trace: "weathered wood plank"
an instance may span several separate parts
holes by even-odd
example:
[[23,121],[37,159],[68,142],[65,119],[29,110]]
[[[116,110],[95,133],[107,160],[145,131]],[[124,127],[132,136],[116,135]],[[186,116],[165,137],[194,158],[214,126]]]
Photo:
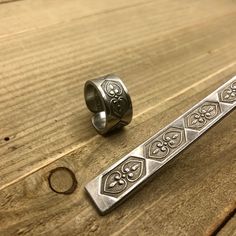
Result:
[[[143,117],[139,117],[139,122],[128,131],[106,138],[96,138],[85,146],[42,169],[15,184],[0,192],[1,206],[1,224],[2,234],[37,234],[41,233],[66,235],[91,234],[101,235],[101,233],[108,235],[114,233],[128,235],[149,233],[154,236],[156,231],[161,235],[177,235],[182,234],[193,235],[206,234],[212,228],[208,225],[214,224],[221,219],[217,217],[222,214],[222,209],[235,207],[235,187],[236,175],[234,171],[236,167],[234,150],[235,144],[235,111],[226,118],[179,156],[178,160],[170,165],[142,190],[110,214],[104,217],[99,216],[84,193],[83,185],[110,163],[142,141],[149,135],[173,119],[173,114],[181,113],[194,102],[209,93],[216,85],[200,93],[196,91],[194,96],[190,95],[189,91],[159,107],[159,113],[147,112],[144,116],[148,117],[143,122]],[[78,187],[72,195],[62,195],[54,193],[48,186],[47,179],[50,171],[59,166],[69,167],[76,175]],[[200,90],[206,87],[202,85]]]
[[[86,143],[95,135],[95,131],[90,128],[89,116],[83,102],[83,84],[86,79],[114,71],[124,77],[133,98],[136,117],[155,106],[157,102],[163,102],[167,99],[194,84],[198,84],[201,79],[217,71],[233,66],[235,62],[235,40],[236,34],[232,34],[236,21],[235,16],[229,7],[220,11],[221,16],[209,14],[205,20],[201,15],[190,17],[192,8],[181,7],[175,3],[172,10],[179,13],[177,20],[168,20],[172,13],[165,12],[160,15],[156,14],[158,3],[153,3],[146,6],[137,6],[130,9],[87,18],[83,20],[74,20],[73,24],[67,23],[24,33],[15,37],[2,38],[0,52],[1,78],[0,83],[1,87],[0,102],[1,116],[0,123],[2,138],[0,142],[1,165],[0,170],[0,177],[1,189],[23,177],[54,161],[74,149]],[[189,16],[188,21],[182,16],[185,12]],[[6,143],[3,137],[9,137],[10,141]],[[121,19],[118,27],[116,19]],[[202,9],[199,4],[199,14]]]
[[[52,1],[41,0],[33,1],[25,0],[2,5],[0,9],[0,194],[0,235],[36,235],[41,234],[68,235],[194,235],[211,234],[227,217],[236,207],[236,170],[235,153],[236,139],[235,135],[236,121],[235,111],[180,155],[178,160],[164,170],[138,193],[109,215],[102,217],[98,215],[84,191],[84,185],[109,165],[177,117],[236,73],[236,31],[235,2],[230,0],[214,1],[174,1],[170,0],[146,1],[94,1],[90,0]],[[134,107],[134,119],[127,128],[106,138],[97,135],[89,123],[90,115],[85,106],[83,99],[83,84],[88,79],[114,71],[123,78],[131,94]],[[64,195],[53,192],[48,183],[50,172],[58,167],[67,167],[76,175],[77,187],[72,195]],[[65,170],[52,178],[54,188],[64,189],[74,181]]]

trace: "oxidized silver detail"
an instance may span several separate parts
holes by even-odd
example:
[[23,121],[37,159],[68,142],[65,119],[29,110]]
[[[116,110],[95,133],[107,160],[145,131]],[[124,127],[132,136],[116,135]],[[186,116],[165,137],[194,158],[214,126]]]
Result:
[[108,95],[107,100],[109,101],[111,108],[113,116],[114,115],[118,117],[122,117],[125,113],[127,111],[128,105],[128,101],[127,101],[125,93],[120,83],[115,81],[109,80],[105,80],[102,85],[102,87],[105,92]]
[[173,127],[169,127],[165,132],[160,135],[159,135],[145,145],[145,156],[146,158],[150,158],[157,161],[164,161],[171,154],[175,151],[175,149],[182,145],[186,142],[185,134],[184,133],[184,129],[177,128]]
[[123,91],[122,87],[119,82],[116,82],[111,80],[109,81],[110,80],[105,80],[102,85],[103,88],[107,95],[113,98],[113,97],[118,98],[119,98],[120,94],[121,96]]
[[126,160],[109,172],[102,177],[101,193],[115,197],[117,197],[129,188],[137,181],[142,177],[145,175],[146,171],[145,164],[145,160],[142,158],[135,157],[131,156]]
[[236,102],[236,80],[234,81],[229,85],[227,86],[226,87],[221,93],[220,91],[220,100],[223,102],[228,103],[232,103]]
[[219,103],[213,102],[209,102],[207,101],[202,104],[197,108],[195,110],[191,111],[189,115],[188,114],[185,120],[186,120],[186,127],[189,128],[197,130],[200,130],[215,118],[219,115],[220,111]]

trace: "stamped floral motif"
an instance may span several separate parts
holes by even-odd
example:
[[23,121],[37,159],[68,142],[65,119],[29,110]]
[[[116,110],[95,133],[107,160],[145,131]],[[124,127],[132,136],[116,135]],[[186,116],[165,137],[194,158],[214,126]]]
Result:
[[163,161],[173,152],[179,147],[183,145],[186,141],[184,131],[183,129],[173,127],[169,127],[167,130],[153,139],[145,145],[145,154],[147,158],[150,158],[159,161]]
[[102,177],[102,193],[107,195],[111,195],[112,196],[117,197],[120,195],[129,188],[142,177],[144,176],[146,172],[145,167],[145,160],[141,158],[131,156],[108,173]]
[[219,104],[215,102],[204,102],[204,103],[190,113],[185,119],[186,127],[189,128],[197,130],[200,130],[213,120],[213,119],[217,117],[220,112]]
[[124,97],[120,97],[117,99],[115,98],[110,101],[112,110],[114,114],[115,114],[119,117],[122,117],[125,113],[127,110],[127,101]]
[[233,103],[236,102],[236,80],[234,81],[221,92],[220,93],[220,100],[223,102],[229,103]]
[[108,96],[110,98],[109,101],[111,105],[111,109],[113,113],[114,114],[119,117],[121,117],[124,115],[128,108],[128,103],[126,98],[124,94],[125,94],[120,83],[116,81],[112,81],[108,80],[102,84],[102,86],[105,92]]
[[112,97],[119,98],[120,95],[122,95],[122,89],[121,85],[117,82],[111,81],[106,81],[104,88],[105,88],[105,92],[106,92],[108,96]]

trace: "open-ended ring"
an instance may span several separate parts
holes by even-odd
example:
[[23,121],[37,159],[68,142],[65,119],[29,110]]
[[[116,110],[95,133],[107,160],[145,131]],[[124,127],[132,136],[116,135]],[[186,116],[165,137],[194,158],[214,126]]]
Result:
[[115,129],[118,129],[129,124],[131,122],[133,113],[132,108],[132,102],[127,89],[122,81],[118,76],[114,75],[107,75],[103,77],[91,80],[88,80],[85,84],[84,91],[84,95],[87,107],[90,111],[94,113],[92,119],[92,123],[95,128],[99,134],[105,134]]

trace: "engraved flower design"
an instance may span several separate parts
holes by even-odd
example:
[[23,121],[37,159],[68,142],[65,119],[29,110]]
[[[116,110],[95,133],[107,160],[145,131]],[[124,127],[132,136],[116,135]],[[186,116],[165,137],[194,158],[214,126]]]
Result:
[[111,172],[103,177],[104,184],[103,189],[104,193],[118,194],[122,192],[127,188],[132,185],[132,183],[136,182],[144,173],[144,160],[139,158],[131,157],[122,164],[121,164],[116,168],[111,171]]
[[220,98],[223,102],[232,103],[236,101],[236,81],[234,81],[234,82],[226,87],[220,94]]
[[121,88],[117,83],[113,82],[108,82],[106,86],[106,91],[109,96],[117,98],[122,94],[122,90]]
[[116,116],[120,118],[121,117],[125,114],[128,109],[128,102],[125,96],[125,92],[123,90],[122,86],[119,82],[115,81],[108,81],[108,80],[101,86],[103,87],[105,92],[108,96],[109,97],[108,101],[110,102],[112,115]]
[[118,171],[117,171],[112,174],[116,174],[113,176],[113,181],[108,184],[108,188],[111,189],[109,188],[114,188],[117,184],[120,185],[126,185],[126,183],[122,178],[122,177],[125,178],[126,176],[123,177],[121,173]]
[[149,147],[149,155],[151,158],[160,159],[164,158],[170,153],[171,149],[173,149],[177,147],[182,143],[183,137],[183,133],[179,130],[170,130],[168,131],[161,136],[163,137],[158,137],[158,139],[154,140]]
[[212,106],[211,106],[206,109],[208,110],[203,109],[199,109],[199,113],[194,114],[194,118],[196,118],[192,120],[191,124],[193,125],[199,122],[200,123],[205,123],[206,121],[206,119],[210,119],[212,117],[212,113],[210,113],[214,111],[214,107]]
[[117,100],[117,98],[113,98],[111,101],[111,106],[112,110],[114,113],[115,114],[119,117],[123,116],[123,115],[127,110],[127,102],[123,97],[119,97]]
[[225,95],[224,94],[224,99],[234,99],[236,96],[236,81],[234,85],[233,83],[230,88],[228,88]]
[[179,134],[173,134],[170,138],[169,136],[164,138],[163,137],[163,141],[159,141],[155,142],[153,146],[152,147],[152,152],[153,154],[157,154],[159,151],[164,152],[166,152],[169,148],[170,147],[176,143],[176,141],[175,141],[179,136]]
[[131,166],[131,168],[126,167],[123,172],[123,174],[119,173],[121,172],[116,172],[116,175],[114,177],[114,181],[109,184],[108,187],[108,188],[112,188],[117,184],[121,185],[125,185],[125,179],[127,179],[132,182],[133,180],[132,178],[134,177],[134,173],[132,172],[135,172],[139,167],[140,169],[140,164],[138,163]]
[[186,126],[189,128],[199,130],[201,129],[209,123],[218,115],[220,111],[219,104],[215,102],[209,102],[207,101],[191,112],[186,118]]

